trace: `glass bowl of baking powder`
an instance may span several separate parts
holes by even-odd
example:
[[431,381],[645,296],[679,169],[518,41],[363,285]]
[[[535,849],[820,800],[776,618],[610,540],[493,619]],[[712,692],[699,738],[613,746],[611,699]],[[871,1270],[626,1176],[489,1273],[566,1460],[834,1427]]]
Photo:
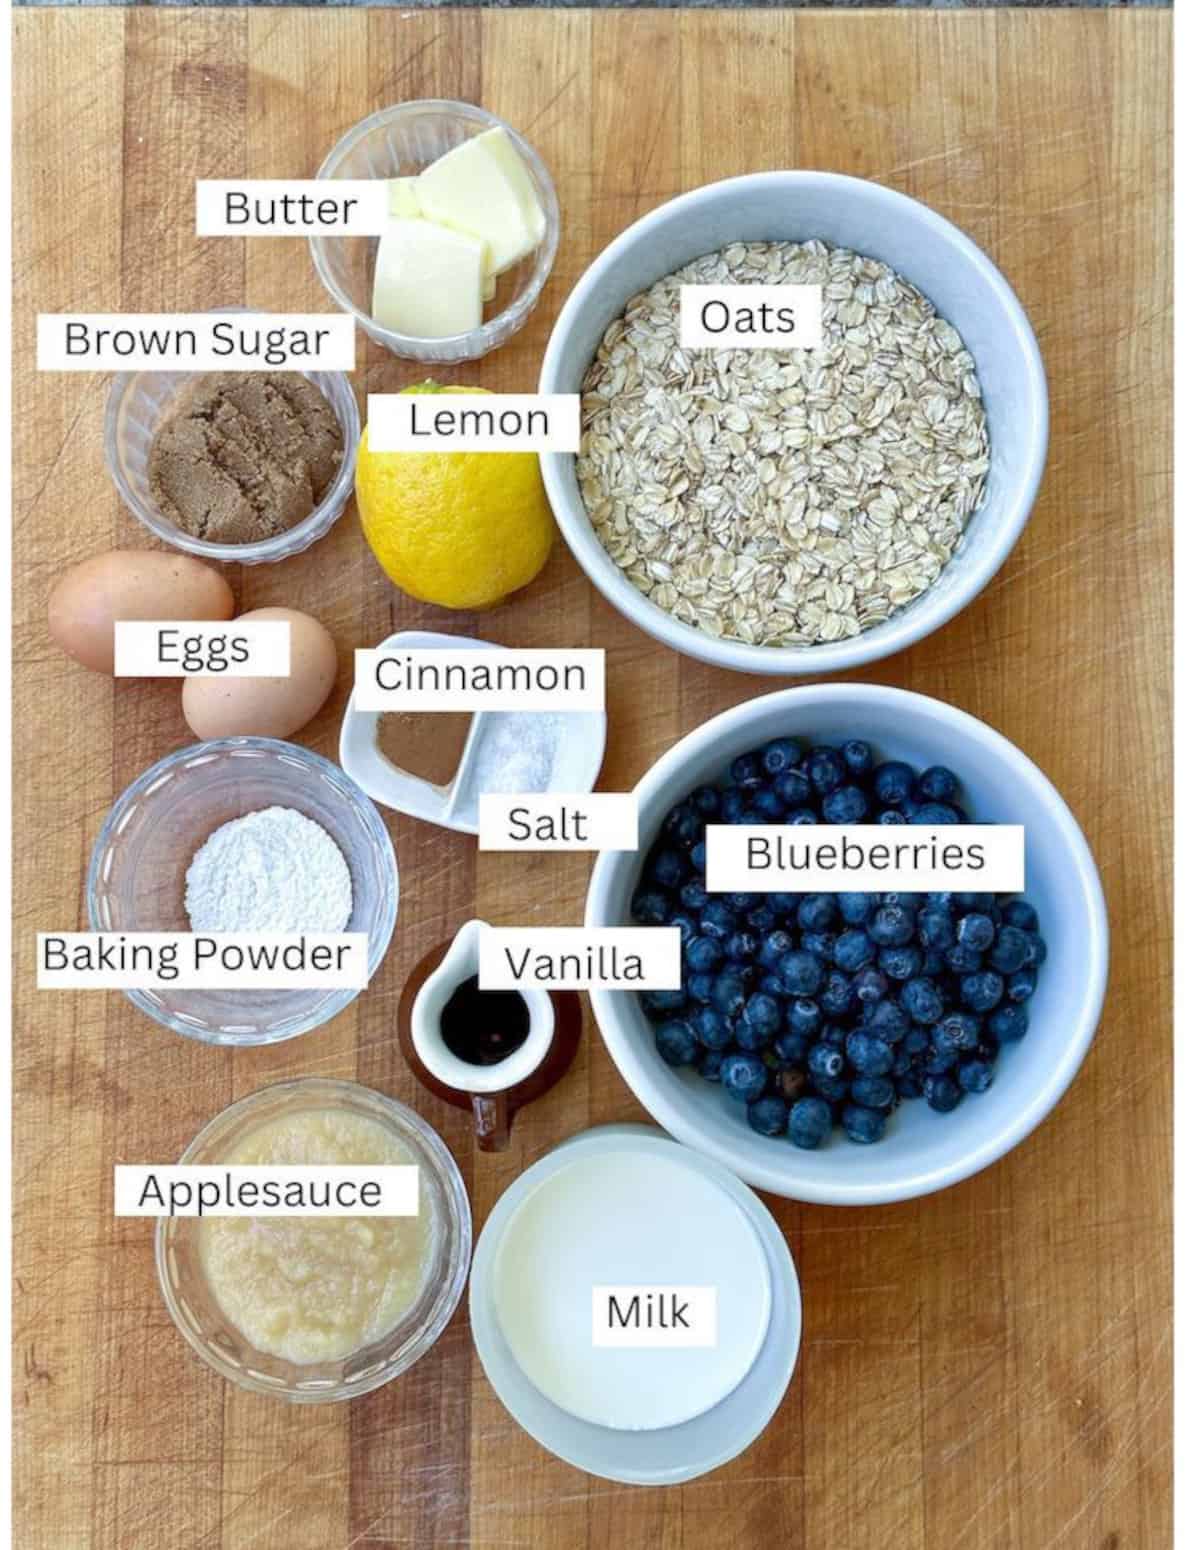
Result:
[[[350,877],[351,911],[345,931],[366,933],[368,980],[377,968],[393,934],[398,904],[398,873],[393,845],[377,810],[365,793],[333,763],[301,746],[268,738],[234,737],[188,746],[160,760],[130,785],[114,805],[98,837],[91,860],[86,889],[90,928],[109,933],[167,932],[191,930],[185,900],[187,871],[196,853],[220,826],[270,808],[290,809],[319,826],[340,850]],[[179,988],[169,979],[154,977],[139,988],[124,991],[134,1004],[174,1032],[214,1045],[247,1046],[281,1042],[322,1026],[353,1001],[360,989],[313,986],[309,988],[217,990]]]

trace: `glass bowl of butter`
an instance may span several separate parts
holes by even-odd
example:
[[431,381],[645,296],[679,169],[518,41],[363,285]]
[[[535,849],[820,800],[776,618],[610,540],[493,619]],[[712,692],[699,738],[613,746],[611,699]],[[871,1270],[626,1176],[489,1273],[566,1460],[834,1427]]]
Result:
[[400,104],[375,113],[349,130],[327,155],[317,179],[387,179],[389,184],[389,219],[382,236],[312,236],[308,243],[319,278],[338,305],[354,316],[366,335],[399,357],[445,365],[479,358],[511,339],[530,317],[555,260],[560,230],[558,201],[549,173],[534,149],[510,125],[478,106],[447,100],[424,100]]
[[[380,1182],[380,1167],[417,1167],[417,1213],[411,1217],[371,1214],[222,1214],[227,1202],[203,1215],[159,1216],[156,1226],[156,1263],[160,1289],[174,1324],[198,1356],[224,1378],[257,1393],[299,1403],[330,1403],[366,1393],[397,1377],[427,1353],[449,1323],[462,1297],[471,1255],[471,1213],[462,1174],[442,1139],[412,1109],[359,1083],[325,1078],[296,1078],[259,1089],[225,1109],[198,1133],[179,1162],[227,1169],[254,1168],[265,1200],[269,1181],[286,1202],[284,1167],[368,1170],[359,1179]],[[321,1180],[304,1187],[320,1193]]]

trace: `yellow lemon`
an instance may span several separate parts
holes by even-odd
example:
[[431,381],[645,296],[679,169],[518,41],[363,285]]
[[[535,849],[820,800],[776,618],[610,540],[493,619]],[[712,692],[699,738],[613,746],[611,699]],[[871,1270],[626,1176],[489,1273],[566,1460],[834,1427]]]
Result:
[[[536,453],[483,453],[461,452],[376,453],[369,450],[365,430],[358,448],[356,471],[357,506],[364,534],[381,567],[394,584],[417,599],[453,609],[483,609],[496,604],[534,579],[546,562],[552,545],[554,524],[542,484]],[[405,390],[417,393],[487,393],[481,388],[444,388],[428,382]]]

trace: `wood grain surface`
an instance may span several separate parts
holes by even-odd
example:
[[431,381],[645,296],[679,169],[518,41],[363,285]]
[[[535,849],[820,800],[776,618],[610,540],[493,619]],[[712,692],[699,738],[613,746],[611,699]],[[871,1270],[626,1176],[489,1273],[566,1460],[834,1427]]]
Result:
[[[437,12],[147,9],[25,12],[15,19],[16,254],[15,699],[17,1545],[23,1550],[517,1550],[712,1550],[732,1544],[759,1550],[1162,1550],[1170,1543],[1169,505],[1169,15],[1158,13]],[[547,1454],[509,1420],[474,1359],[465,1310],[408,1376],[346,1407],[294,1409],[226,1387],[194,1359],[166,1316],[154,1281],[150,1223],[112,1218],[113,1163],[174,1160],[201,1125],[239,1094],[300,1072],[354,1077],[413,1104],[445,1135],[464,1170],[478,1224],[516,1174],[576,1129],[640,1115],[591,1025],[566,1084],[519,1116],[510,1152],[473,1151],[466,1118],[417,1090],[398,1056],[392,1016],[408,968],[472,912],[505,924],[579,922],[588,857],[477,854],[471,839],[387,814],[402,874],[395,943],[368,992],[324,1030],[274,1049],[222,1052],[170,1036],[117,994],[35,992],[33,932],[82,927],[87,856],[111,802],[132,778],[189,737],[170,683],[108,682],[73,666],[46,637],[45,595],[64,568],[88,555],[148,541],[109,485],[100,441],[107,378],[32,370],[37,311],[191,310],[232,303],[305,311],[327,307],[302,241],[195,238],[195,178],[309,176],[343,130],[381,105],[433,95],[481,101],[530,135],[553,171],[564,211],[564,244],[534,320],[508,349],[442,379],[531,391],[555,312],[587,261],[634,217],[679,191],[738,171],[808,165],[875,178],[926,200],[978,239],[1014,282],[1042,342],[1052,395],[1050,462],[1028,531],[987,594],[928,641],[862,675],[948,699],[1005,732],[1051,776],[1082,822],[1102,868],[1113,928],[1112,978],[1103,1025],[1078,1081],[1028,1143],[977,1178],[912,1204],[854,1212],[769,1200],[797,1260],[806,1299],[802,1361],[781,1411],[756,1445],[710,1478],[662,1491],[620,1487],[585,1476]],[[659,647],[607,607],[561,545],[540,581],[501,611],[449,625],[509,644],[607,647],[611,725],[603,788],[625,790],[684,730],[772,684],[702,666]],[[398,595],[373,564],[351,512],[321,544],[287,563],[229,572],[242,606],[295,603],[325,620],[342,653],[338,691],[300,740],[333,757],[354,649],[401,627],[447,628],[447,617]],[[417,373],[360,341],[358,389],[398,387]]]

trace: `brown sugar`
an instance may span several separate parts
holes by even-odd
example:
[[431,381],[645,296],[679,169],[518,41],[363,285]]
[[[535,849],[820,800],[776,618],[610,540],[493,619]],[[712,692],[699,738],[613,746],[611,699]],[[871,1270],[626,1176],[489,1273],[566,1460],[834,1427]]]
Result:
[[259,541],[287,532],[315,509],[338,470],[345,441],[334,410],[317,386],[297,372],[276,373],[206,373],[185,385],[154,434],[149,453],[148,474],[151,493],[162,514],[186,533],[213,542],[236,544]]

